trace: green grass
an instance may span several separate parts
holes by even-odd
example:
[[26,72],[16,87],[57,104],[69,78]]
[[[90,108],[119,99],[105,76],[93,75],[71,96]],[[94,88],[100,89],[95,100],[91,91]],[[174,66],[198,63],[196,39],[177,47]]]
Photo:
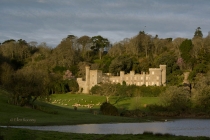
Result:
[[7,140],[53,140],[119,140],[140,140],[138,139],[147,140],[153,140],[151,139],[160,140],[209,140],[210,138],[204,137],[195,137],[179,136],[175,136],[167,134],[158,134],[148,133],[134,135],[130,134],[122,134],[124,135],[116,134],[110,134],[106,135],[100,134],[83,134],[67,133],[57,132],[47,131],[29,130],[25,129],[9,128],[0,128],[0,140],[4,139]]
[[[40,106],[42,111],[30,108],[17,106],[13,105],[7,103],[7,97],[3,95],[7,94],[1,91],[0,94],[0,125],[9,125],[7,126],[16,125],[57,125],[78,124],[100,123],[125,122],[129,122],[146,121],[143,119],[136,119],[117,116],[107,116],[99,114],[93,114],[94,110],[98,111],[98,107],[94,109],[95,108],[78,108],[78,110],[74,110],[72,106],[67,106],[55,105],[50,103],[38,102],[37,100],[36,105]],[[80,95],[62,94],[60,95],[54,95],[54,96],[65,99],[69,97],[73,98],[74,96],[79,99]],[[98,104],[98,100],[102,97],[97,97],[91,96],[95,98],[94,99],[93,101]],[[86,96],[87,100],[91,100],[90,96],[83,95],[81,95],[82,97]],[[52,99],[54,98],[53,96]]]
[[[9,125],[7,126],[16,125],[59,125],[82,124],[99,123],[134,122],[141,122],[147,120],[147,118],[131,118],[116,116],[109,116],[101,115],[99,110],[100,106],[107,98],[103,96],[92,95],[76,94],[58,94],[50,96],[50,102],[46,103],[47,102],[36,101],[35,103],[39,108],[39,110],[27,107],[23,107],[12,105],[7,103],[8,98],[7,97],[7,92],[0,90],[0,125]],[[121,110],[126,109],[132,109],[133,103],[133,98],[125,98],[114,105]],[[144,105],[146,104],[159,103],[158,98],[153,98],[141,97],[139,103],[142,109],[145,109]],[[76,103],[82,105],[88,105],[88,104],[92,106],[92,108],[88,108],[87,106],[79,106],[75,111],[73,105]],[[117,97],[110,97],[110,102],[113,103],[116,101]]]
[[[55,94],[51,96],[51,98],[50,102],[55,105],[61,106],[69,108],[72,108],[72,105],[76,104],[80,104],[81,106],[77,108],[80,109],[86,109],[88,108],[83,106],[86,105],[93,105],[92,109],[99,109],[101,103],[105,102],[106,101],[106,97],[104,96],[91,95],[79,94]],[[134,109],[133,106],[133,104],[137,104],[139,105],[141,109],[145,109],[145,106],[151,104],[160,104],[159,98],[157,97],[140,97],[138,102],[134,103],[134,98],[136,97],[130,98],[132,97],[126,97],[121,99],[116,103],[115,104],[116,100],[120,97],[110,97],[110,103],[114,104],[117,108],[122,109],[126,109],[130,110]]]

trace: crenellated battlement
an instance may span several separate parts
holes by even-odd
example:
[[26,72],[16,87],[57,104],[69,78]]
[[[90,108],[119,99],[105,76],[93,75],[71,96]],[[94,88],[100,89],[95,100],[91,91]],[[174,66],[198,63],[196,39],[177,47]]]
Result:
[[142,74],[135,73],[135,71],[129,71],[131,72],[127,74],[126,75],[124,71],[120,71],[120,76],[114,76],[109,73],[107,74],[101,72],[103,71],[99,70],[90,70],[90,66],[86,66],[86,80],[84,81],[81,80],[81,78],[77,78],[77,82],[78,82],[80,88],[80,92],[87,93],[89,93],[90,89],[94,86],[100,83],[104,83],[108,82],[113,83],[118,83],[122,84],[124,80],[125,81],[127,85],[135,85],[140,86],[144,85],[149,86],[165,86],[166,84],[166,65],[160,65],[160,67],[158,68],[149,68],[149,72],[147,75],[144,71]]

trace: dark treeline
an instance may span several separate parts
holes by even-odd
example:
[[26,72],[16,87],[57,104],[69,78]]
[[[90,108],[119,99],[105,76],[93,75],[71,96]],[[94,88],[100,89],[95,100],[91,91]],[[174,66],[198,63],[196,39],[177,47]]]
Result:
[[128,73],[133,70],[137,73],[144,71],[148,72],[149,67],[159,67],[160,64],[167,64],[167,85],[174,86],[179,86],[183,84],[184,76],[184,72],[189,72],[188,83],[190,90],[197,86],[196,84],[199,80],[208,75],[210,59],[210,34],[204,38],[200,27],[198,27],[195,31],[194,37],[192,39],[182,38],[168,38],[162,39],[158,37],[158,35],[153,36],[141,31],[135,36],[131,38],[127,38],[119,42],[112,44],[105,38],[99,35],[91,37],[85,35],[80,37],[69,35],[65,38],[54,48],[49,47],[46,43],[27,42],[23,39],[17,40],[7,40],[0,44],[0,82],[1,88],[8,90],[11,95],[11,103],[19,105],[25,105],[34,102],[39,97],[46,98],[47,95],[57,93],[76,92],[78,89],[78,85],[76,81],[77,76],[85,78],[85,65],[90,65],[92,69],[99,69],[106,73],[109,72],[118,75],[121,70],[122,70]]

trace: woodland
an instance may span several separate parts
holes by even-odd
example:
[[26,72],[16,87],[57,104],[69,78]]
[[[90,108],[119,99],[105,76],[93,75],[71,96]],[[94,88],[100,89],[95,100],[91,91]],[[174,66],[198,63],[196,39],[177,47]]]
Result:
[[[141,31],[135,36],[130,38],[126,38],[121,41],[111,44],[109,40],[99,35],[91,37],[86,35],[79,37],[72,35],[68,35],[54,48],[50,47],[44,42],[39,44],[36,42],[28,42],[22,39],[16,40],[12,39],[4,41],[0,45],[0,88],[7,90],[10,94],[9,103],[22,106],[32,103],[39,98],[41,99],[45,99],[51,94],[60,94],[69,92],[74,93],[78,91],[78,85],[75,78],[81,77],[85,78],[85,66],[87,65],[91,66],[91,69],[98,69],[103,71],[103,73],[112,73],[117,76],[121,70],[129,73],[132,69],[137,73],[148,72],[148,69],[157,67],[161,64],[167,65],[167,87],[164,88],[166,96],[174,92],[174,99],[177,92],[183,93],[179,100],[170,106],[178,105],[185,106],[184,104],[180,105],[180,102],[186,103],[189,98],[197,99],[195,101],[197,106],[203,106],[210,109],[209,103],[210,93],[209,87],[210,81],[210,75],[209,71],[210,61],[210,34],[204,38],[200,26],[195,31],[193,38],[159,38],[158,35],[153,36],[142,31]],[[125,82],[119,89],[115,95],[137,96],[133,94],[136,90],[135,85],[128,86]],[[188,83],[183,86],[184,72],[189,72]],[[93,88],[92,93],[99,92],[103,90],[97,90],[98,86]],[[150,91],[153,90],[157,90],[157,88],[148,87]],[[152,96],[158,96],[154,91]],[[132,89],[132,93],[127,91]],[[162,90],[163,86],[158,88]],[[142,87],[146,90],[146,87]],[[169,103],[170,101],[165,102]]]

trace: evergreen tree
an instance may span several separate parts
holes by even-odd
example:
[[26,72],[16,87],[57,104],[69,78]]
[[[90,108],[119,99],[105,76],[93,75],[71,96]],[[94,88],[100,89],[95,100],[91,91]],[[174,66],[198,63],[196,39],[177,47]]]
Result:
[[194,38],[197,37],[203,37],[203,35],[200,27],[197,27],[197,28],[194,34]]

